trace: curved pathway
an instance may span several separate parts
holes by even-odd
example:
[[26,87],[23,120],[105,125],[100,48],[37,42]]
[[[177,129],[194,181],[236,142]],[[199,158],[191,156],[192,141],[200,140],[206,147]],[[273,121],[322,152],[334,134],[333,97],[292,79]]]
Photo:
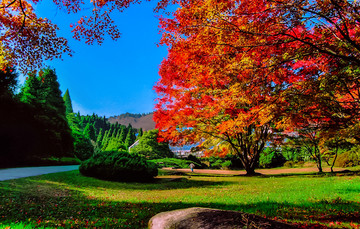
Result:
[[[315,174],[319,170],[315,167],[306,167],[304,168],[287,168],[275,169],[277,168],[271,169],[256,169],[255,172],[266,175],[281,174],[302,173],[310,173],[314,172]],[[203,169],[194,169],[194,173],[211,174],[235,175],[244,175],[247,173],[243,170],[223,170]],[[182,172],[191,173],[191,169],[178,169],[166,168],[162,168],[162,169],[170,171],[177,171]],[[334,168],[334,171],[342,171],[345,169],[343,168]],[[330,168],[325,167],[327,168],[323,168],[324,173],[325,172],[330,172]]]
[[8,180],[26,177],[35,176],[44,174],[62,172],[76,170],[79,168],[79,165],[68,165],[66,166],[52,166],[32,167],[12,168],[4,169],[0,169],[0,181]]

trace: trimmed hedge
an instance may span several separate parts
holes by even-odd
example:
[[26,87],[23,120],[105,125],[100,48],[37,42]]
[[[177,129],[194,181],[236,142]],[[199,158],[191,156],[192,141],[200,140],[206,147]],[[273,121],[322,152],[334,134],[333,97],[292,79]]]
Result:
[[155,163],[149,162],[145,159],[135,154],[129,154],[128,152],[124,151],[119,152],[115,151],[109,151],[96,154],[87,160],[82,162],[79,169],[81,174],[85,176],[94,177],[99,179],[115,181],[137,181],[144,182],[152,180],[158,173],[157,167]]
[[159,159],[149,160],[149,162],[151,162],[156,163],[159,168],[165,167],[182,168],[191,168],[188,166],[192,163],[194,164],[196,169],[202,168],[202,165],[196,162],[189,160],[173,158],[161,158],[163,159]]

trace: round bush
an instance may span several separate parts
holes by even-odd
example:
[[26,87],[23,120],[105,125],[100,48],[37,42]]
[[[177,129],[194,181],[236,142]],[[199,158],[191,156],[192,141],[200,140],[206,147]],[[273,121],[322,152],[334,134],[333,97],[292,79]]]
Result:
[[260,155],[259,162],[259,166],[263,168],[272,168],[279,167],[283,166],[286,161],[286,158],[280,153],[275,151],[267,150],[270,148],[268,148],[264,150],[264,152]]
[[155,163],[149,162],[145,159],[135,154],[129,154],[128,152],[124,151],[119,152],[115,151],[103,152],[94,155],[87,160],[82,162],[79,169],[81,174],[88,176],[106,180],[119,181],[148,181],[153,179],[158,173],[158,171]]
[[355,166],[360,165],[360,156],[356,153],[351,151],[347,151],[339,155],[335,163],[335,166],[340,167],[351,167]]

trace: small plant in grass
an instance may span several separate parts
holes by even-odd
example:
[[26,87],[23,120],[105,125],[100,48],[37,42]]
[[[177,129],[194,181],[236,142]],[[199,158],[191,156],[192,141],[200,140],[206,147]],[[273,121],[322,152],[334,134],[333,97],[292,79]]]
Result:
[[115,151],[108,152],[104,152],[93,155],[90,159],[82,162],[79,169],[84,176],[88,176],[106,180],[119,181],[148,181],[153,179],[158,173],[157,169],[156,164],[147,161],[143,158],[138,155],[134,154],[129,154],[128,152],[124,151],[119,152]]

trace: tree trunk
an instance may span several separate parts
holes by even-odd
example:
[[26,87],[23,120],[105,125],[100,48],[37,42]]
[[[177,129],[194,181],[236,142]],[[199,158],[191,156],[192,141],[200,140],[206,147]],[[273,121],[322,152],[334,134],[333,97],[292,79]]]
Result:
[[335,162],[337,158],[338,154],[337,151],[338,153],[338,146],[336,146],[335,155],[334,159],[331,166],[331,173],[335,172],[333,170],[333,169]]
[[321,155],[317,147],[316,146],[315,153],[317,160],[317,165],[319,172],[320,173],[322,173],[323,172],[321,162],[322,162],[321,159]]
[[245,168],[246,172],[246,176],[252,176],[256,175],[255,170],[255,168],[256,167],[253,166]]

